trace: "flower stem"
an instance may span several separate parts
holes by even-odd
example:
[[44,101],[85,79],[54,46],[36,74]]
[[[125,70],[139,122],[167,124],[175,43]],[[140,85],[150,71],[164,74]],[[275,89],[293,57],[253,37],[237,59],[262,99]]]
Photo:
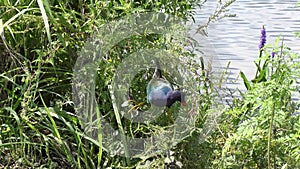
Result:
[[274,116],[275,112],[274,114],[275,110],[275,103],[273,103],[271,118],[270,123],[269,129],[268,140],[268,169],[271,169],[271,139],[272,131]]

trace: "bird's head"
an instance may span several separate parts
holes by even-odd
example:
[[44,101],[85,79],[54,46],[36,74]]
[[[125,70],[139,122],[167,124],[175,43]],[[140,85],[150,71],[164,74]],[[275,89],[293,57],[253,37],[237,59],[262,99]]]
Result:
[[187,105],[186,100],[186,94],[184,92],[178,91],[173,91],[171,92],[168,93],[167,105],[165,106],[170,107],[177,101],[181,102],[182,106],[186,106]]

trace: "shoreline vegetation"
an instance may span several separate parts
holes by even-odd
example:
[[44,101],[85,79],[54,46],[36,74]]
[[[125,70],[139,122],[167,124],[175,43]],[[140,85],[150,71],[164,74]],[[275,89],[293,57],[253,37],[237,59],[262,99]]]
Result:
[[[129,55],[143,49],[164,49],[176,54],[173,60],[184,63],[192,72],[193,92],[198,94],[195,100],[187,96],[187,105],[193,101],[198,107],[188,114],[195,119],[191,130],[188,135],[169,149],[151,156],[129,157],[109,154],[100,140],[104,137],[101,124],[97,126],[96,139],[88,135],[82,120],[76,111],[73,95],[74,69],[79,53],[89,39],[104,26],[123,17],[148,12],[160,12],[180,18],[187,22],[192,21],[195,10],[204,6],[207,0],[163,1],[101,1],[97,0],[85,1],[72,1],[26,0],[13,2],[9,0],[2,0],[0,6],[0,168],[145,168],[287,168],[300,168],[300,121],[299,100],[292,99],[295,94],[299,96],[299,80],[300,72],[299,54],[293,53],[289,47],[284,45],[284,40],[280,36],[272,46],[266,38],[267,28],[262,27],[260,40],[258,40],[258,57],[254,63],[256,67],[255,79],[250,79],[242,72],[239,72],[247,91],[232,91],[222,86],[227,80],[228,73],[226,69],[216,83],[213,79],[213,73],[197,49],[200,44],[190,36],[186,42],[179,37],[171,37],[161,34],[141,34],[129,37],[113,45],[104,59],[97,64],[94,84],[95,88],[94,100],[97,104],[97,114],[90,118],[104,117],[113,129],[122,129],[120,133],[133,138],[148,138],[154,133],[159,133],[174,125],[174,121],[170,116],[178,117],[180,104],[175,104],[150,123],[135,123],[125,118],[122,113],[116,111],[114,100],[111,96],[110,87],[116,69]],[[138,72],[130,84],[128,95],[128,101],[121,106],[131,106],[128,112],[148,110],[150,106],[146,100],[146,86],[154,70],[150,69]],[[206,23],[198,27],[198,33],[204,36],[209,36],[206,31],[211,23],[227,17],[235,17],[228,9],[235,0],[220,0]],[[218,124],[205,131],[207,127],[205,121],[210,120],[210,112],[224,96],[231,98],[231,102],[224,103],[221,114],[213,120]],[[162,75],[176,88],[184,87],[166,70]],[[171,35],[176,35],[178,30],[172,30]],[[203,138],[203,132],[207,132],[207,136]]]

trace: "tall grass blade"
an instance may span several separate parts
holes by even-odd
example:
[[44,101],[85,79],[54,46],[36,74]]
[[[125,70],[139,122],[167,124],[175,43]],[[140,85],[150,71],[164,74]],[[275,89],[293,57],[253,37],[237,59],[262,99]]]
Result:
[[49,43],[51,44],[52,40],[51,39],[50,29],[48,21],[48,18],[43,4],[42,0],[37,0],[39,6],[43,19],[47,35]]
[[63,150],[66,155],[69,162],[75,163],[75,161],[73,159],[72,154],[62,139],[62,138],[58,130],[58,128],[55,121],[52,116],[50,111],[46,105],[40,93],[40,98],[42,102],[47,115],[50,120],[52,127],[51,125],[51,129],[54,135],[57,139],[56,139],[62,147]]
[[33,8],[27,8],[29,9],[25,9],[21,11],[12,17],[1,26],[3,27],[0,27],[0,35],[4,32],[4,28],[6,27],[11,23],[16,20],[19,16],[24,14],[24,13],[35,9]]
[[241,70],[240,75],[243,80],[245,86],[248,91],[251,87],[250,83],[245,74],[244,74]]

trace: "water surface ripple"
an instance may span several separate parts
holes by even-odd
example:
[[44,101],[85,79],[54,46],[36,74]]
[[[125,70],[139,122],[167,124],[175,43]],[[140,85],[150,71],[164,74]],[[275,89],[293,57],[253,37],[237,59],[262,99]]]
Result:
[[[231,13],[234,13],[238,16],[231,18],[226,18],[210,25],[208,32],[208,40],[215,49],[217,57],[218,65],[220,68],[224,68],[230,60],[231,64],[230,69],[230,78],[235,79],[238,75],[240,71],[243,71],[249,79],[254,78],[255,66],[253,62],[258,56],[258,47],[260,36],[260,30],[263,24],[265,25],[267,32],[267,44],[273,44],[278,36],[283,36],[285,44],[292,48],[293,51],[298,52],[300,51],[300,38],[295,38],[294,33],[298,31],[300,32],[300,7],[296,7],[297,0],[281,1],[283,0],[257,0],[253,1],[247,0],[238,0],[229,7]],[[194,16],[197,24],[203,23],[209,14],[214,11],[215,8],[216,0],[209,0],[202,9],[198,9],[196,15]],[[243,89],[243,85],[241,85],[241,79],[235,83],[228,84],[231,89],[237,87]]]

